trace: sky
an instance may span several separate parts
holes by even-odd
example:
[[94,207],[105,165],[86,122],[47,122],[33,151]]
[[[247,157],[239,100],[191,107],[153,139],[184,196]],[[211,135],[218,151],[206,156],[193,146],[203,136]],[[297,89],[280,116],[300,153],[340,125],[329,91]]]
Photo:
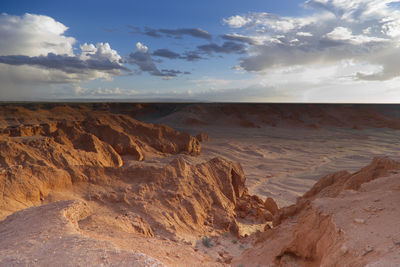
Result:
[[0,5],[0,101],[39,101],[68,100],[179,101],[254,102],[348,103],[400,103],[400,4],[400,0],[287,0],[276,1],[260,0],[243,1],[229,0],[184,1],[180,0],[114,1],[49,1],[1,0]]

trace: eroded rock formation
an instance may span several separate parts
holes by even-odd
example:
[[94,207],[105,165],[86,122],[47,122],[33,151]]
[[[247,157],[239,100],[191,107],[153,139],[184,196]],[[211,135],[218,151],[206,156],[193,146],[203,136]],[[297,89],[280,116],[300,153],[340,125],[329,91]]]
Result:
[[380,266],[393,266],[396,261],[396,251],[400,249],[393,244],[400,238],[400,231],[395,227],[400,216],[399,208],[389,203],[398,203],[400,197],[398,190],[400,183],[400,177],[398,173],[400,169],[400,163],[388,158],[374,158],[371,164],[352,174],[345,172],[339,172],[325,176],[318,182],[293,205],[279,209],[274,218],[274,229],[268,228],[256,239],[254,248],[247,250],[244,254],[233,261],[234,265],[249,261],[248,266],[255,266],[264,262],[269,262],[279,266],[364,266],[368,263],[374,262]]

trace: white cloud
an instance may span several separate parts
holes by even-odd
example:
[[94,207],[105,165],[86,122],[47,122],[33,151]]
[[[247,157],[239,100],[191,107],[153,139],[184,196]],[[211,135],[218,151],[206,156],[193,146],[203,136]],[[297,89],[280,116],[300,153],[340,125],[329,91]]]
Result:
[[109,43],[97,43],[96,45],[84,43],[85,44],[80,46],[81,51],[81,59],[85,60],[90,59],[101,60],[99,61],[105,60],[109,60],[110,62],[114,62],[118,63],[120,62],[122,58],[121,57],[116,50],[111,49]]
[[63,34],[67,31],[68,27],[50,17],[46,16],[30,14],[26,14],[22,16],[13,16],[4,13],[0,15],[0,55],[20,55],[35,56],[46,55],[49,53],[73,55],[73,46],[76,42],[75,38],[66,36]]
[[351,39],[352,35],[352,31],[350,29],[342,27],[336,27],[333,31],[325,35],[329,38],[333,40],[347,40]]
[[82,87],[79,85],[77,85],[73,87],[74,93],[74,97],[77,98],[106,98],[104,97],[110,98],[114,98],[119,99],[123,98],[132,97],[138,94],[139,93],[135,90],[131,89],[123,89],[118,87],[110,88],[101,88],[103,87],[91,88]]
[[136,47],[136,51],[138,52],[147,53],[148,51],[148,47],[139,42],[137,42]]
[[352,60],[380,66],[381,71],[373,74],[353,73],[353,79],[380,80],[392,79],[400,75],[400,65],[393,62],[400,62],[400,54],[398,50],[400,39],[400,11],[389,5],[400,0],[307,0],[303,6],[314,12],[307,16],[285,17],[263,12],[232,16],[224,21],[237,31],[239,28],[241,40],[252,40],[256,38],[264,38],[262,43],[248,42],[249,46],[247,50],[248,56],[240,58],[240,68],[248,71],[265,72],[278,68],[294,66],[309,66],[317,64],[334,64],[343,60]]
[[309,32],[297,32],[296,35],[298,36],[302,36],[309,37],[313,36],[313,34]]
[[246,18],[238,15],[236,15],[223,20],[223,21],[231,27],[234,28],[240,28],[246,25],[251,22],[251,20],[250,18]]
[[37,89],[47,85],[76,83],[98,79],[112,80],[113,76],[122,74],[125,69],[121,62],[121,56],[106,43],[88,44],[81,45],[81,54],[74,53],[75,38],[66,36],[68,27],[48,16],[28,14],[19,17],[2,13],[0,17],[0,64],[0,79],[2,83],[0,91],[0,98],[3,99],[33,95]]
[[375,37],[371,37],[363,35],[353,35],[352,31],[350,29],[342,27],[337,27],[330,32],[326,34],[326,37],[332,40],[341,41],[348,41],[348,42],[356,45],[359,44],[374,42],[382,42],[389,41],[389,39]]

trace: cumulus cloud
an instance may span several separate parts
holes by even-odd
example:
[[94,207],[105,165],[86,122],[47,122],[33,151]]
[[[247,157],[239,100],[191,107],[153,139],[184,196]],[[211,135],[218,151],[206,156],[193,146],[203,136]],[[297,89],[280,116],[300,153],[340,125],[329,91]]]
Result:
[[95,44],[97,45],[84,43],[84,45],[81,45],[80,48],[82,52],[80,58],[83,60],[88,60],[107,61],[117,63],[121,63],[122,58],[121,57],[116,50],[111,49],[109,43],[99,43]]
[[141,34],[146,35],[151,37],[160,38],[164,36],[169,37],[181,39],[184,36],[190,36],[195,38],[199,38],[207,40],[211,40],[212,38],[211,34],[209,33],[205,30],[198,28],[189,28],[167,29],[163,28],[159,29],[155,29],[148,27],[143,27],[143,30],[139,27],[131,25],[126,26],[130,29],[130,33],[135,34]]
[[4,13],[0,15],[0,55],[19,55],[34,56],[47,55],[48,53],[74,55],[73,46],[76,42],[75,38],[66,36],[64,35],[68,28],[68,27],[48,16],[29,14],[28,13],[22,16],[12,16]]
[[118,75],[120,70],[128,70],[128,69],[119,64],[108,59],[103,59],[101,60],[89,58],[84,60],[76,56],[58,55],[50,53],[45,56],[30,57],[22,55],[18,55],[0,56],[0,63],[18,66],[21,65],[28,65],[41,67],[46,68],[52,70],[58,70],[62,71],[66,73],[79,73],[84,72],[99,71],[106,72],[110,74]]
[[226,19],[223,19],[223,22],[227,24],[233,28],[240,28],[245,26],[251,23],[251,18],[246,17],[237,15],[236,16],[232,16]]
[[224,22],[237,32],[224,35],[223,39],[245,44],[249,46],[246,50],[247,56],[242,57],[239,63],[239,67],[248,71],[264,72],[273,69],[298,65],[305,66],[316,64],[331,64],[340,62],[344,60],[352,60],[361,64],[368,64],[375,66],[380,66],[380,71],[376,73],[353,73],[353,78],[369,80],[386,80],[400,76],[400,65],[393,63],[400,61],[400,54],[398,50],[400,38],[400,11],[394,8],[391,3],[400,2],[399,0],[307,0],[303,6],[311,10],[308,16],[285,17],[263,12],[251,13],[244,15],[237,15],[224,19]]
[[384,42],[389,40],[387,39],[362,35],[353,35],[351,29],[342,27],[337,27],[333,29],[333,31],[326,34],[326,37],[332,40],[348,42],[352,44],[359,45],[359,44],[375,42]]
[[111,80],[115,76],[129,70],[123,66],[121,56],[107,43],[99,43],[95,45],[86,43],[80,46],[81,53],[75,53],[74,48],[76,42],[75,38],[64,35],[69,28],[48,16],[28,14],[19,17],[2,13],[0,17],[0,77],[4,86],[0,92],[1,96],[25,94],[32,87],[39,85],[45,85],[75,83],[97,79]]
[[46,55],[35,56],[17,55],[12,55],[0,56],[0,63],[17,66],[24,65],[28,65],[46,68],[50,70],[59,70],[68,73],[85,73],[89,76],[94,75],[92,72],[96,71],[103,72],[106,74],[111,74],[118,75],[121,70],[130,71],[121,64],[122,58],[116,51],[112,49],[108,43],[99,43],[96,45],[84,43],[86,44],[80,46],[82,52],[81,55],[73,55],[71,56],[67,54],[58,55],[53,53],[49,53]]

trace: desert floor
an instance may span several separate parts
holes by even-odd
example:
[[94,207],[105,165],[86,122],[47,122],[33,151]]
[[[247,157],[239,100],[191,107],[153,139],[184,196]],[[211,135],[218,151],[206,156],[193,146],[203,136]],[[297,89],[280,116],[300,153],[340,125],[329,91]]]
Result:
[[[280,206],[286,206],[295,203],[297,197],[302,195],[314,185],[316,181],[327,174],[343,170],[354,172],[365,166],[376,156],[387,156],[393,159],[400,160],[400,154],[396,144],[400,143],[400,136],[397,130],[386,128],[366,128],[361,130],[345,128],[333,128],[309,129],[294,127],[273,127],[265,126],[261,128],[256,128],[205,126],[191,127],[176,124],[175,128],[180,131],[186,131],[194,135],[200,132],[206,132],[211,140],[202,144],[202,154],[197,158],[188,158],[189,161],[200,161],[219,156],[241,163],[246,174],[249,191],[263,198],[268,197],[274,198]],[[170,121],[170,125],[174,126],[174,122]]]

